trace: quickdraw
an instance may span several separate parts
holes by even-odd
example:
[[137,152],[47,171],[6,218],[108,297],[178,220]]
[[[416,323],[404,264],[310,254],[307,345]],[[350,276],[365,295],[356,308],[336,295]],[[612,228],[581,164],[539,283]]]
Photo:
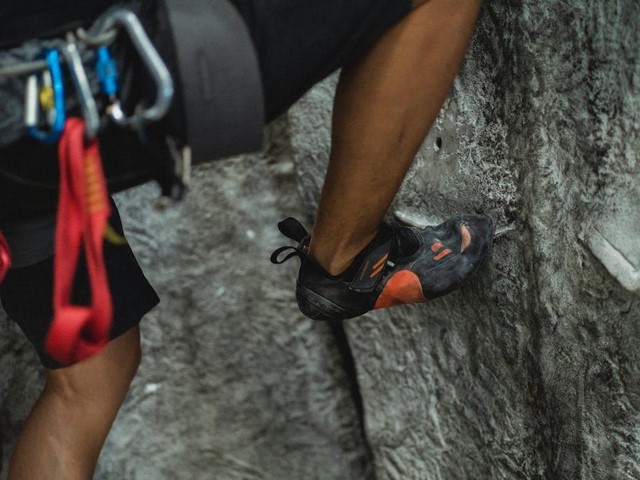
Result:
[[[103,238],[110,212],[109,200],[97,141],[86,143],[85,121],[71,117],[67,122],[59,147],[60,173],[61,181],[55,242],[53,307],[54,317],[45,344],[46,352],[65,366],[82,360],[100,351],[108,342],[112,316],[112,305],[103,253]],[[91,288],[91,304],[86,306],[72,304],[72,290],[81,249],[85,255]]]

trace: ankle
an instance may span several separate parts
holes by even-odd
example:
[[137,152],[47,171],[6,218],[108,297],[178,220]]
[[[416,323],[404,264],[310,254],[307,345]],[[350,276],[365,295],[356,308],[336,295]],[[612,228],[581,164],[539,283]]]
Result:
[[310,250],[310,256],[328,273],[333,276],[338,276],[346,271],[352,263],[356,255],[337,255],[327,256],[319,255]]
[[315,241],[313,236],[309,248],[309,255],[328,273],[333,276],[337,276],[342,274],[347,271],[357,257],[376,236],[377,232],[356,242],[351,242],[344,244],[339,244],[335,242],[329,243]]

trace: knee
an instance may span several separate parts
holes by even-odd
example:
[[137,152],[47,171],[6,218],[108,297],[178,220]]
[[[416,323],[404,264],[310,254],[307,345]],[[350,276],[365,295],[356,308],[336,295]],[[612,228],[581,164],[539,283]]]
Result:
[[118,409],[127,392],[141,362],[141,353],[139,331],[137,326],[121,336],[113,340],[99,353],[82,362],[69,367],[48,372],[47,384],[46,388],[68,404],[77,406],[84,403],[91,405],[101,405]]
[[86,360],[70,367],[48,371],[46,386],[26,423],[14,452],[9,478],[91,478],[102,446],[137,370],[141,358],[138,327],[111,341],[101,352]]

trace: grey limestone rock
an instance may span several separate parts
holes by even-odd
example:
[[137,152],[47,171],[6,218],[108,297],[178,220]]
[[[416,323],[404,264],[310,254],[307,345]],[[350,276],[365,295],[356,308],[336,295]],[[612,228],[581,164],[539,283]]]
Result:
[[[364,405],[366,431],[378,479],[606,479],[640,478],[640,459],[638,399],[640,328],[640,297],[633,292],[640,234],[638,192],[640,188],[640,62],[639,4],[634,1],[599,2],[578,0],[567,2],[486,1],[466,62],[394,205],[397,218],[428,224],[461,210],[490,212],[506,233],[497,239],[492,260],[463,290],[426,304],[374,313],[345,325]],[[323,124],[308,124],[306,112],[320,109],[336,81],[332,79],[308,96],[292,115],[294,151],[299,173],[299,185],[311,210],[315,206],[320,178],[329,154],[318,146],[328,144],[329,114],[323,115]],[[617,265],[593,247],[593,232],[600,232],[627,263]]]

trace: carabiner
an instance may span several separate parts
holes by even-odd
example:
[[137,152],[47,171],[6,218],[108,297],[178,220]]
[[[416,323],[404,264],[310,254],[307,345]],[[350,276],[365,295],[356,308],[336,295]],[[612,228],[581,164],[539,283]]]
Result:
[[52,104],[47,105],[48,109],[47,114],[49,123],[51,128],[47,131],[38,129],[39,119],[39,111],[41,104],[38,80],[40,75],[34,74],[30,75],[27,81],[25,103],[25,124],[29,134],[38,140],[47,143],[55,143],[63,132],[66,119],[65,112],[65,99],[62,72],[59,53],[54,49],[49,49],[44,52],[44,56],[47,66],[48,77],[50,77],[50,85],[46,85],[52,94]]
[[71,74],[80,103],[82,114],[85,121],[85,136],[87,140],[92,140],[97,134],[100,127],[100,119],[97,106],[78,49],[73,34],[69,33],[67,36],[67,42],[62,50],[68,69]]
[[119,119],[112,116],[117,124],[137,128],[145,123],[157,121],[163,118],[169,110],[174,94],[174,84],[170,73],[145,31],[137,16],[130,10],[122,7],[109,13],[99,22],[100,28],[99,35],[119,27],[125,30],[156,85],[156,97],[154,103],[149,107],[137,106],[133,116],[123,116]]
[[107,108],[107,112],[117,124],[125,117],[121,107],[121,103],[118,97],[118,71],[116,63],[110,52],[109,47],[105,46],[99,46],[96,51],[96,73],[103,93],[109,100],[109,104]]
[[111,99],[117,95],[118,91],[118,85],[117,80],[118,76],[117,67],[112,57],[108,47],[102,46],[97,48],[96,53],[96,73],[104,94]]

